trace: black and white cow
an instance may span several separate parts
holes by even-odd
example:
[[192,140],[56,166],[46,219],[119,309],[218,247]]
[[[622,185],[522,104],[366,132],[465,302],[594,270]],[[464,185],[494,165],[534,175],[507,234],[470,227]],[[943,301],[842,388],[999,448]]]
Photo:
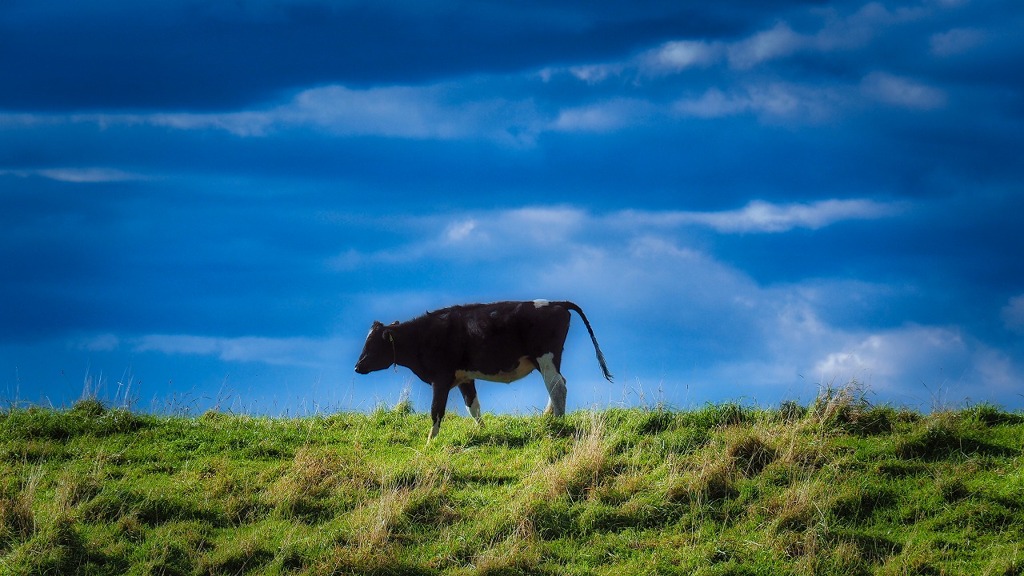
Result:
[[406,322],[395,322],[389,325],[374,322],[355,367],[356,373],[365,374],[398,365],[404,366],[433,388],[431,415],[433,424],[428,441],[437,435],[445,412],[449,391],[458,386],[473,417],[482,424],[475,380],[509,383],[520,379],[537,369],[542,373],[549,395],[546,412],[559,416],[565,413],[566,382],[560,371],[561,359],[570,321],[570,309],[580,315],[591,337],[599,363],[606,379],[612,380],[592,328],[581,308],[572,302],[554,302],[536,300],[524,302],[504,302],[455,306],[434,311]]

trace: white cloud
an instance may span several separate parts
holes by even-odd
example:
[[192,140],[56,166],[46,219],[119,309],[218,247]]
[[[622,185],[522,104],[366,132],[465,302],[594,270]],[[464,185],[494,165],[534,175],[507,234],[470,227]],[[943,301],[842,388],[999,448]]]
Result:
[[929,45],[931,53],[936,56],[945,57],[963,53],[968,51],[984,42],[985,38],[985,34],[979,30],[971,28],[957,28],[945,32],[932,35],[929,40]]
[[303,91],[287,104],[266,110],[231,114],[172,116],[167,121],[178,127],[198,127],[205,122],[207,126],[225,129],[240,136],[261,135],[272,129],[297,126],[321,129],[341,135],[366,135],[418,139],[447,139],[480,138],[513,141],[533,137],[535,112],[528,101],[507,101],[500,98],[468,101],[450,98],[451,86],[441,84],[430,86],[398,86],[358,90],[339,85],[326,86]]
[[859,84],[847,85],[817,86],[780,82],[755,83],[737,86],[725,91],[716,87],[709,88],[700,95],[681,98],[671,104],[671,113],[676,116],[711,119],[748,114],[756,115],[762,122],[816,123],[830,120],[864,99],[902,108],[921,110],[939,109],[946,105],[947,97],[943,90],[918,81],[884,72],[874,72],[865,76]]
[[1002,397],[1020,387],[1022,367],[1004,353],[963,334],[958,327],[911,325],[861,334],[834,329],[829,341],[839,346],[820,355],[813,368],[822,382],[843,382],[853,378],[866,383],[890,401],[943,409],[947,401],[957,404],[967,399],[982,401]]
[[222,130],[241,137],[261,137],[280,129],[309,128],[344,136],[375,136],[416,139],[480,139],[515,145],[531,144],[537,134],[551,119],[541,117],[531,99],[509,100],[499,96],[475,97],[455,82],[423,86],[396,86],[356,89],[340,85],[323,86],[298,92],[291,100],[280,105],[229,112],[196,113],[188,112],[164,112],[149,114],[76,114],[68,116],[1,115],[0,125],[28,126],[41,123],[94,123],[101,127],[147,125],[173,128],[179,130]]
[[337,85],[306,90],[297,95],[290,103],[268,112],[272,125],[313,127],[342,135],[366,135],[418,139],[485,139],[511,144],[530,144],[542,125],[538,113],[531,100],[509,100],[499,97],[469,98],[454,84],[438,84],[427,86],[398,86],[357,90]]
[[673,110],[678,114],[684,116],[691,116],[701,118],[716,118],[741,114],[753,109],[753,103],[750,98],[744,95],[726,94],[717,88],[710,88],[697,98],[679,100],[673,106]]
[[[547,68],[520,76],[471,78],[425,85],[393,85],[360,89],[338,84],[303,89],[287,101],[240,110],[204,113],[170,111],[150,114],[98,114],[50,115],[0,114],[0,125],[27,126],[43,123],[94,123],[100,126],[143,125],[167,127],[179,130],[222,130],[241,137],[259,137],[294,128],[318,130],[341,136],[368,136],[428,140],[483,140],[514,146],[530,146],[547,131],[605,133],[666,119],[693,118],[718,118],[751,112],[766,120],[807,122],[828,119],[859,94],[887,104],[918,109],[931,109],[943,106],[947,97],[941,90],[913,80],[882,73],[869,74],[861,84],[800,84],[744,73],[764,64],[802,53],[853,50],[868,44],[881,29],[920,18],[929,12],[926,7],[889,9],[879,2],[869,2],[852,14],[840,14],[834,9],[817,9],[811,14],[819,23],[779,21],[746,37],[731,41],[679,38],[657,44],[624,59]],[[506,97],[508,82],[550,81],[560,75],[593,85],[617,78],[625,89],[596,103],[589,98],[566,103],[553,110],[529,96]],[[691,94],[672,103],[637,95],[645,80],[661,83],[665,77],[714,66],[731,67],[722,85],[698,84],[689,89]],[[931,37],[931,49],[936,56],[960,52],[979,42],[979,31],[960,27]],[[117,178],[119,174],[111,173],[54,173],[53,178]]]
[[[550,128],[562,131],[608,132],[656,119],[700,118],[711,119],[751,113],[768,122],[822,122],[867,98],[890,105],[921,110],[941,108],[946,104],[946,95],[942,90],[918,81],[882,72],[871,73],[858,83],[803,84],[766,79],[745,73],[763,64],[802,53],[826,53],[856,50],[868,45],[885,28],[922,19],[930,13],[927,7],[889,9],[879,2],[869,2],[852,14],[840,15],[834,8],[816,11],[823,18],[817,30],[799,32],[782,20],[769,28],[732,42],[682,38],[666,42],[621,61],[544,69],[540,75],[546,82],[558,74],[567,74],[589,84],[597,84],[613,78],[632,78],[636,87],[646,79],[680,74],[692,69],[724,65],[739,73],[739,81],[728,84],[707,86],[666,105],[637,99],[612,98],[600,103],[564,108]],[[976,39],[969,33],[951,32],[949,36],[933,37],[934,49],[947,52],[960,49]]]
[[148,179],[146,176],[116,169],[99,167],[78,167],[70,168],[53,168],[29,170],[0,170],[0,175],[12,175],[20,177],[36,176],[62,182],[73,183],[95,183],[118,182]]
[[729,63],[732,67],[742,70],[748,69],[763,62],[790,55],[802,48],[806,41],[804,37],[796,33],[786,23],[778,23],[773,28],[755,34],[749,38],[730,45],[726,50]]
[[514,209],[503,212],[500,220],[508,231],[517,231],[536,242],[543,243],[559,242],[562,238],[577,231],[588,218],[588,213],[581,209],[570,207],[528,207],[526,208]]
[[452,243],[460,242],[464,240],[477,228],[478,224],[475,219],[470,218],[462,221],[455,222],[448,226],[445,233],[445,240]]
[[1019,392],[1024,381],[1024,368],[1004,352],[987,346],[979,346],[973,357],[975,364],[975,371],[980,381],[984,383],[988,393],[996,393]]
[[291,103],[273,112],[282,123],[317,126],[340,134],[376,135],[411,138],[430,138],[447,139],[465,136],[472,128],[470,114],[461,113],[444,105],[441,99],[441,88],[401,86],[358,90],[336,85],[302,91]]
[[109,168],[59,168],[57,169],[45,169],[38,172],[41,176],[59,181],[78,183],[92,183],[117,182],[144,179],[140,175]]
[[[569,73],[579,80],[591,84],[596,84],[621,73],[623,68],[620,64],[603,64],[583,65],[573,66],[568,68]],[[542,73],[549,79],[554,70],[549,69]]]
[[[528,207],[515,209],[471,212],[441,216],[431,215],[406,219],[405,228],[412,230],[421,230],[421,234],[405,244],[365,253],[348,248],[328,261],[328,267],[336,271],[349,270],[372,264],[401,264],[426,259],[494,259],[510,254],[531,254],[545,251],[574,250],[581,246],[579,237],[610,230],[631,235],[654,228],[667,229],[683,226],[706,226],[724,234],[747,233],[783,233],[797,228],[818,229],[843,221],[886,218],[905,210],[905,205],[862,199],[841,200],[833,199],[804,204],[776,204],[756,200],[739,209],[719,212],[675,211],[654,212],[627,210],[598,215],[573,207]],[[666,247],[647,236],[643,241],[634,239],[633,249],[645,254]]]
[[586,249],[579,237],[597,234],[626,234],[632,255],[645,256],[659,251],[677,257],[694,257],[691,251],[673,252],[669,245],[643,231],[657,230],[661,232],[683,226],[705,226],[724,234],[751,233],[783,233],[797,228],[818,229],[843,221],[891,217],[906,209],[904,204],[878,202],[866,199],[839,200],[834,199],[805,204],[774,204],[762,201],[754,201],[739,209],[719,212],[677,211],[656,212],[627,210],[598,215],[573,207],[532,207],[437,216],[433,215],[406,218],[404,228],[422,231],[408,243],[364,253],[350,247],[325,261],[325,267],[336,272],[349,271],[372,265],[402,265],[429,259],[491,261],[513,255],[553,253]]
[[80,340],[74,345],[79,349],[92,352],[107,352],[117,350],[120,345],[120,340],[115,334],[100,334]]
[[215,356],[221,360],[229,362],[254,362],[272,365],[315,367],[325,365],[343,349],[346,342],[340,339],[282,338],[249,337],[225,338],[185,335],[149,335],[133,340],[134,352],[157,352],[169,355]]
[[574,132],[609,132],[621,129],[625,127],[649,122],[660,114],[657,107],[650,103],[637,99],[618,98],[584,106],[567,108],[562,110],[552,125],[553,129],[557,131]]
[[[815,363],[814,370],[826,381],[836,378],[842,379],[870,377],[883,382],[891,382],[904,373],[908,367],[918,368],[939,358],[949,359],[965,352],[965,344],[960,334],[954,330],[938,327],[911,326],[882,332],[869,334],[856,341],[848,344],[837,351],[829,352]],[[941,363],[934,367],[941,368]]]
[[892,206],[868,200],[827,200],[806,204],[791,204],[779,205],[758,201],[752,202],[740,210],[706,214],[695,217],[695,221],[706,224],[721,232],[782,232],[797,228],[818,229],[840,221],[863,219],[874,219],[891,215],[894,211]]
[[621,75],[660,76],[725,63],[735,70],[746,71],[766,62],[788,57],[801,52],[828,52],[861,48],[869,43],[882,28],[920,19],[929,13],[923,8],[901,8],[891,11],[879,2],[869,2],[852,14],[841,16],[835,10],[827,9],[817,11],[823,18],[822,24],[816,32],[804,33],[795,31],[788,22],[779,21],[770,28],[756,32],[748,37],[731,42],[684,38],[669,41],[626,60],[608,63],[595,63],[558,68],[545,68],[540,74],[546,82],[559,73],[566,73],[589,84],[595,84]]
[[946,94],[941,90],[916,81],[911,79],[882,72],[874,72],[864,77],[861,83],[861,89],[863,94],[872,99],[887,104],[907,108],[923,110],[930,110],[943,107],[946,103]]
[[586,212],[578,209],[565,207],[543,208],[537,206],[515,209],[484,212],[456,217],[445,225],[439,240],[428,240],[419,243],[427,248],[423,255],[444,254],[450,257],[459,257],[543,249],[559,245],[567,241],[589,218]]
[[96,118],[99,124],[145,124],[172,128],[179,130],[199,130],[212,129],[223,130],[238,136],[263,136],[275,125],[273,113],[262,111],[241,111],[224,113],[158,113],[150,115],[128,115],[124,116],[106,115]]
[[327,260],[326,267],[335,271],[346,271],[369,265],[400,265],[427,259],[460,260],[492,260],[514,254],[519,256],[562,248],[584,226],[590,226],[591,218],[585,211],[567,207],[528,207],[517,209],[486,211],[439,216],[430,215],[405,219],[405,227],[421,233],[407,243],[371,252],[360,252],[350,248]]
[[641,70],[651,74],[677,73],[690,68],[708,66],[719,60],[725,52],[724,44],[695,40],[678,40],[667,42],[656,48],[642,54],[637,60],[637,64]]
[[1024,293],[1010,299],[1006,305],[1001,309],[1001,317],[1006,328],[1014,332],[1024,334]]
[[903,205],[860,199],[843,200],[831,199],[805,204],[775,204],[762,201],[752,201],[742,208],[736,210],[709,212],[674,211],[655,213],[631,212],[623,213],[630,220],[640,220],[664,226],[695,225],[707,226],[723,233],[772,233],[785,232],[796,228],[817,229],[842,221],[884,218],[897,214],[904,209]]
[[716,326],[703,326],[709,332],[731,331],[751,309],[747,301],[762,301],[754,283],[742,273],[689,246],[683,245],[670,236],[655,233],[638,226],[631,229],[605,233],[603,241],[576,239],[569,249],[548,253],[533,269],[531,282],[545,294],[565,294],[595,304],[606,312],[615,311],[626,333],[633,333],[648,322],[636,323],[636,318],[647,318],[658,325],[642,335],[642,339],[676,332],[683,325],[688,332],[705,322],[710,310],[716,317]]
[[848,50],[863,47],[869,43],[880,29],[887,27],[921,19],[929,13],[926,9],[918,7],[902,7],[891,11],[879,2],[869,2],[854,13],[843,18],[832,12],[826,12],[828,17],[822,29],[808,39],[808,46],[813,49],[824,52],[836,50]]
[[702,254],[694,249],[679,246],[665,238],[649,235],[645,235],[636,238],[630,243],[628,253],[632,256],[638,258],[654,258],[665,257],[679,261],[696,261],[702,258]]
[[672,110],[675,115],[684,117],[717,118],[752,113],[767,121],[778,120],[785,120],[805,122],[815,122],[824,120],[832,116],[844,99],[836,89],[803,86],[789,83],[772,82],[766,84],[752,85],[726,93],[716,88],[710,88],[699,97],[679,99],[672,106]]
[[724,64],[737,71],[748,71],[764,63],[808,52],[824,53],[855,50],[868,45],[883,28],[923,19],[930,13],[926,7],[907,7],[890,10],[879,2],[868,2],[852,14],[840,15],[836,9],[821,9],[814,11],[822,20],[816,31],[798,32],[786,21],[778,21],[772,27],[756,32],[745,38],[729,42],[689,38],[681,38],[665,42],[624,60],[562,67],[549,67],[542,70],[539,77],[548,82],[557,75],[566,74],[591,85],[622,76],[640,78],[647,76],[657,77],[682,73],[688,70]]

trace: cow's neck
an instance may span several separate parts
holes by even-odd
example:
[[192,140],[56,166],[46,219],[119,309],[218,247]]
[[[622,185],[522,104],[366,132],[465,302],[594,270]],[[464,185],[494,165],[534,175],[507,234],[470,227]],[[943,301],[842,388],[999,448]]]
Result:
[[422,345],[420,341],[419,333],[411,322],[406,322],[389,327],[393,336],[393,348],[395,364],[408,368],[423,380],[423,369],[419,357],[419,351]]

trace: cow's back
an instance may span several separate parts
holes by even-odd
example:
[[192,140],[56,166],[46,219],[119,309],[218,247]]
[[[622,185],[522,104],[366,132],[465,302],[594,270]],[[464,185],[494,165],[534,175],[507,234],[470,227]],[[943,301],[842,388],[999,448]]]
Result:
[[508,370],[517,365],[524,356],[534,359],[553,352],[560,356],[569,324],[569,310],[556,304],[539,305],[534,302],[496,302],[498,303],[455,306],[428,313],[438,336],[444,333],[444,346],[455,369],[494,373]]

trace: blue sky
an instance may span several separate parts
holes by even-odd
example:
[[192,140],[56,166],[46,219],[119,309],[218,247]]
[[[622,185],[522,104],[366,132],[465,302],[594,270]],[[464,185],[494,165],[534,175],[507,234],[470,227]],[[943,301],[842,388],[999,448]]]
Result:
[[[564,358],[570,409],[664,402],[679,409],[727,400],[769,406],[783,400],[811,401],[822,384],[865,383],[874,402],[925,408],[989,401],[1014,410],[1024,407],[1024,161],[1024,3],[1008,0],[925,0],[918,2],[361,2],[283,1],[35,2],[15,0],[0,3],[0,400],[66,406],[89,390],[140,409],[291,414],[370,408],[395,401],[407,387],[418,410],[427,410],[429,390],[404,369],[357,377],[352,368],[372,320],[403,320],[449,304],[512,299],[571,299],[586,309],[617,380],[604,382],[582,325],[574,321]],[[547,401],[539,375],[511,385],[481,384],[484,411],[531,413]]]

